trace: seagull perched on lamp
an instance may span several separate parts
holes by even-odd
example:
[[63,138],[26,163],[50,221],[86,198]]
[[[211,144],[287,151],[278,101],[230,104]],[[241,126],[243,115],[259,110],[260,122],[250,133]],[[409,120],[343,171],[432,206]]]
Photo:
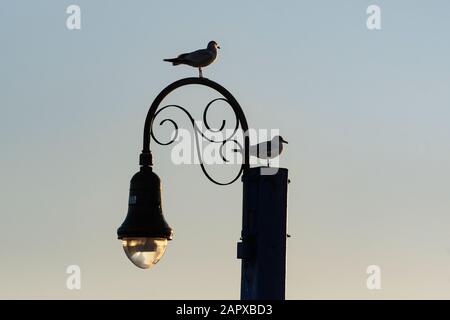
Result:
[[188,53],[181,54],[177,58],[165,59],[163,60],[167,62],[171,62],[173,66],[183,64],[191,66],[199,69],[199,77],[202,78],[203,76],[202,72],[202,68],[208,66],[216,60],[217,56],[217,49],[221,49],[220,48],[216,41],[210,41],[208,44],[206,49],[202,49]]
[[[256,157],[260,159],[264,159],[268,160],[267,164],[269,167],[269,160],[277,157],[283,152],[283,144],[289,144],[282,136],[277,135],[271,140],[259,143],[259,144],[249,146],[249,155]],[[234,152],[242,152],[242,150],[238,149],[233,149]]]

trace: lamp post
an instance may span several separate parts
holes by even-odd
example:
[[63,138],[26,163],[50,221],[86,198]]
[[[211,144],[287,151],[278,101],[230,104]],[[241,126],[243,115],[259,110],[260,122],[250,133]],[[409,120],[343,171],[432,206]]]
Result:
[[[242,260],[241,285],[241,299],[285,299],[285,293],[287,194],[287,169],[278,169],[271,175],[264,174],[263,168],[250,168],[249,151],[248,123],[240,105],[229,91],[217,83],[205,78],[185,78],[172,83],[160,92],[151,105],[145,120],[142,151],[140,155],[140,171],[131,178],[129,197],[129,209],[125,220],[117,231],[118,238],[122,240],[123,247],[127,256],[136,266],[146,269],[156,264],[164,254],[168,241],[172,240],[173,232],[163,217],[161,199],[161,179],[152,171],[153,159],[150,147],[151,138],[160,145],[169,145],[177,139],[178,124],[169,118],[160,121],[160,126],[170,122],[176,133],[170,141],[162,142],[156,138],[154,130],[154,119],[163,111],[169,108],[180,110],[188,117],[193,127],[197,148],[200,139],[204,139],[212,143],[219,143],[222,157],[226,161],[221,149],[228,143],[234,143],[243,156],[243,161],[237,175],[229,181],[223,182],[215,180],[207,171],[201,160],[200,167],[207,178],[213,183],[224,186],[232,184],[242,175],[243,187],[243,225],[241,240],[238,244],[238,258]],[[177,105],[167,105],[160,108],[161,101],[173,91],[186,85],[202,85],[210,88],[221,94],[222,97],[209,101],[203,112],[203,124],[211,132],[221,132],[225,127],[227,121],[223,120],[220,129],[211,129],[207,120],[208,109],[217,101],[225,101],[232,109],[235,116],[234,131],[219,142],[204,135],[189,112],[184,107]],[[243,144],[237,140],[236,134],[240,129],[243,133]]]

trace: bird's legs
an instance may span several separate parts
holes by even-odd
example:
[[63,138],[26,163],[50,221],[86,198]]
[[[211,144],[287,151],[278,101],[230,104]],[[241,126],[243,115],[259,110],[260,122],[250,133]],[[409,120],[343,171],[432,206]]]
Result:
[[197,68],[199,69],[199,77],[202,78],[203,78],[202,71],[201,67]]

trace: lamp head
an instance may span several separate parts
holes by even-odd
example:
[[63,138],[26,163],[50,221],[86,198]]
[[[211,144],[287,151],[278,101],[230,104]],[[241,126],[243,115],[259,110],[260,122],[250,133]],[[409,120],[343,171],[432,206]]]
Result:
[[161,197],[161,183],[160,179],[152,170],[151,166],[142,166],[139,172],[134,175],[130,182],[129,203],[128,212],[124,221],[117,231],[118,238],[122,240],[122,244],[127,257],[137,266],[144,269],[150,268],[158,262],[165,252],[168,240],[172,240],[173,232],[165,220],[162,212]]

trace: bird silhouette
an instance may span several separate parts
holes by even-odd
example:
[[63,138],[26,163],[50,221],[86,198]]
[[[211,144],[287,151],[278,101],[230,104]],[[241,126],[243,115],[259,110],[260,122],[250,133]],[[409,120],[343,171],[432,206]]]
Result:
[[260,143],[259,144],[250,146],[249,153],[252,156],[262,159],[270,159],[274,158],[278,156],[282,153],[283,149],[283,143],[289,144],[283,137],[278,135],[271,140]]
[[220,49],[220,46],[214,41],[210,41],[208,44],[206,49],[202,49],[194,51],[189,53],[180,54],[177,58],[165,59],[163,60],[167,62],[171,62],[173,66],[183,64],[191,66],[199,69],[199,77],[202,78],[203,76],[202,72],[202,68],[208,66],[216,60],[217,56],[217,49]]
[[[280,155],[283,151],[283,144],[289,144],[282,136],[277,135],[273,139],[254,145],[249,146],[249,155],[256,157],[260,159],[264,159],[268,160],[267,166],[269,166],[269,160],[275,158]],[[234,152],[242,152],[242,150],[238,149],[233,149]]]

